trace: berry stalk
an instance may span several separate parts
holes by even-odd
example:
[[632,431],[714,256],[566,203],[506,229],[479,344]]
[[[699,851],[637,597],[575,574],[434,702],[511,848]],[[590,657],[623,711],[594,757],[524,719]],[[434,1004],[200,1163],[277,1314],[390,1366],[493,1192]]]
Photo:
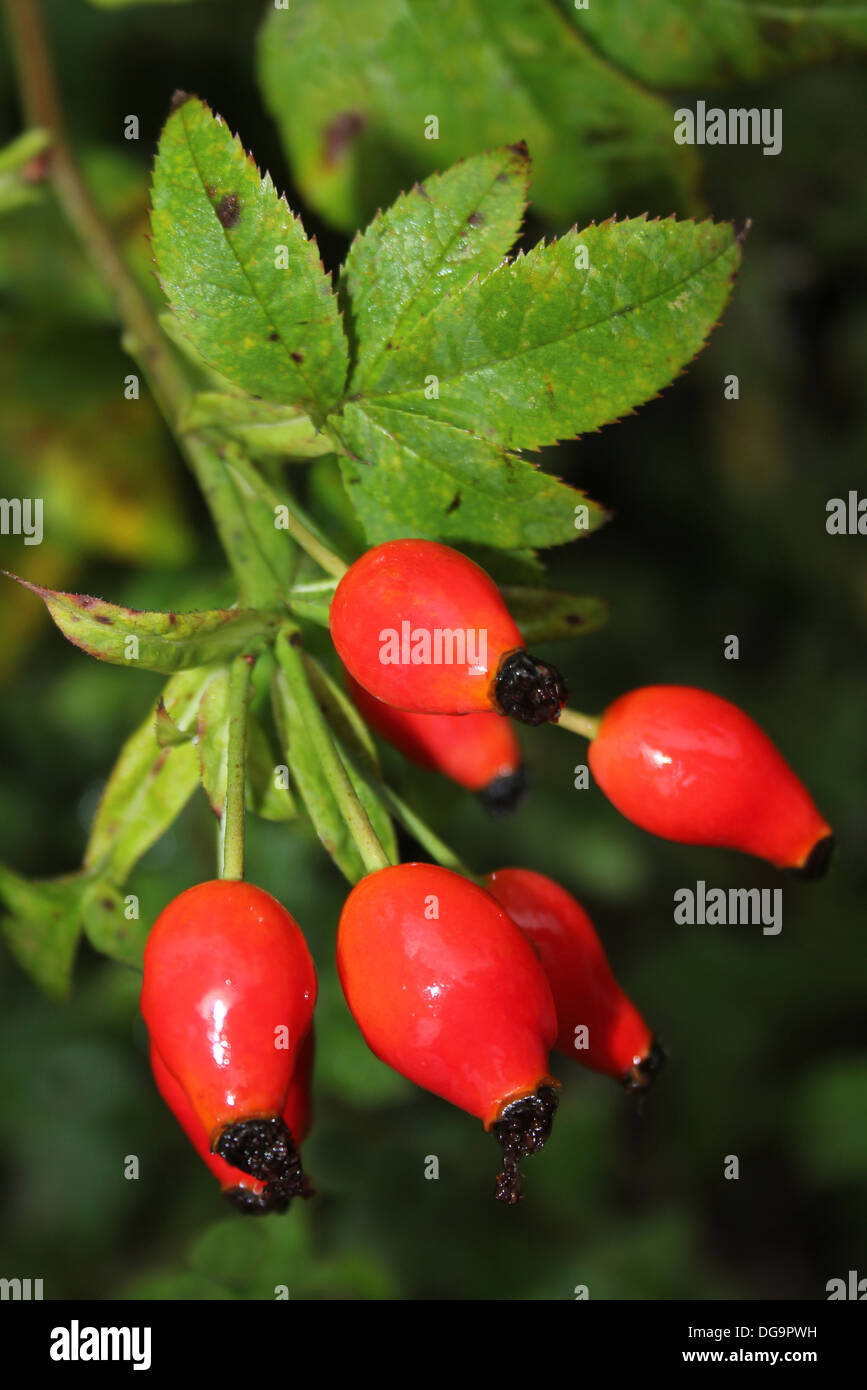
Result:
[[245,835],[245,796],[247,717],[253,659],[241,654],[232,662],[229,691],[229,714],[226,799],[220,824],[220,879],[242,880],[244,875]]

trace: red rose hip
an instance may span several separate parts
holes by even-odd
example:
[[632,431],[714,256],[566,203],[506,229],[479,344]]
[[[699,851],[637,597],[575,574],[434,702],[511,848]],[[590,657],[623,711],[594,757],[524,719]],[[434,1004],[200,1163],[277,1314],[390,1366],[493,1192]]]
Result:
[[417,765],[437,772],[477,795],[482,804],[494,815],[515,809],[527,787],[527,775],[522,760],[520,745],[511,722],[493,713],[458,715],[419,714],[396,709],[371,695],[347,673],[346,685],[354,704],[371,728]]
[[[241,1212],[247,1214],[260,1214],[286,1211],[293,1194],[283,1182],[264,1182],[230,1165],[218,1155],[211,1152],[207,1136],[183,1089],[166,1067],[155,1047],[151,1044],[150,1055],[151,1067],[157,1089],[206,1166],[218,1181],[227,1200]],[[312,1026],[302,1046],[283,1112],[283,1119],[297,1148],[309,1131],[311,1116],[310,1086],[314,1051],[314,1036]],[[310,1195],[306,1189],[301,1195]]]
[[[616,981],[590,917],[572,895],[548,877],[525,869],[509,868],[490,874],[485,882],[488,890],[535,945],[552,990],[558,1021],[557,1049],[592,1069],[621,1081],[629,1092],[646,1090],[664,1062],[664,1054],[646,1022]],[[578,1029],[586,1028],[586,1046],[579,1046]]]
[[826,870],[834,843],[832,831],[804,787],[765,733],[741,709],[712,693],[681,686],[649,686],[621,696],[605,712],[588,754],[590,768],[600,787],[621,813],[644,829],[670,840],[737,849],[808,877],[820,877]]
[[330,629],[336,650],[347,670],[370,694],[396,708],[417,713],[454,715],[496,711],[533,725],[557,720],[569,693],[554,667],[527,654],[522,636],[492,579],[478,565],[447,545],[410,538],[384,543],[363,554],[342,577],[331,604]]
[[348,896],[340,919],[337,948],[338,969],[347,1002],[371,1050],[384,1062],[419,1085],[479,1118],[504,1146],[504,1171],[498,1176],[497,1199],[512,1204],[520,1198],[519,1160],[542,1147],[550,1132],[556,1105],[556,1083],[549,1074],[548,1054],[557,1032],[556,1014],[547,978],[529,942],[489,894],[451,870],[425,864],[407,864],[380,870],[363,879]]
[[141,1005],[153,1048],[185,1094],[212,1150],[230,1164],[265,1182],[282,1183],[288,1196],[303,1189],[303,1173],[283,1112],[311,1023],[316,995],[316,975],[304,937],[291,915],[265,891],[240,881],[212,881],[187,890],[166,907],[151,930],[145,951]]

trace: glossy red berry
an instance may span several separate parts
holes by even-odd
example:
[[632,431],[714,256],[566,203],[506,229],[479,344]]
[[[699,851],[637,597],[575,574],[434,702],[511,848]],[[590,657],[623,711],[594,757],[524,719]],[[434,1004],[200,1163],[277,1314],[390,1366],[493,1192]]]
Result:
[[649,1027],[615,979],[589,915],[569,893],[550,878],[528,870],[512,868],[489,874],[485,886],[536,947],[552,991],[558,1018],[557,1049],[590,1068],[620,1080],[629,1091],[646,1090],[663,1063],[665,1056]]
[[520,1196],[518,1164],[522,1157],[541,1148],[549,1134],[556,1106],[556,1083],[549,1074],[548,1055],[558,1027],[548,980],[529,942],[489,894],[453,871],[425,864],[406,864],[374,872],[355,886],[344,905],[338,932],[337,961],[346,1000],[370,1048],[381,1060],[417,1084],[478,1117],[503,1145],[505,1157],[497,1188],[497,1199],[513,1204]]
[[296,1148],[282,1115],[312,1020],[317,980],[304,937],[291,915],[265,891],[240,881],[211,881],[187,890],[166,907],[153,927],[145,951],[141,1006],[153,1048],[184,1092],[212,1150],[230,1164],[263,1181],[282,1185],[286,1196],[302,1192],[304,1181]]
[[[217,1154],[211,1152],[206,1132],[197,1117],[183,1089],[169,1071],[155,1047],[151,1044],[150,1055],[151,1067],[157,1088],[199,1155],[218,1182],[227,1200],[240,1211],[247,1214],[259,1214],[285,1211],[291,1202],[283,1183],[264,1182],[227,1163]],[[282,1117],[297,1149],[309,1131],[312,1114],[310,1088],[314,1048],[314,1036],[312,1027],[302,1045]]]
[[834,844],[831,828],[818,811],[810,795],[763,731],[739,708],[714,694],[682,686],[649,686],[621,696],[604,712],[598,734],[589,747],[589,765],[598,784],[621,813],[649,832],[678,842],[735,848],[810,878],[825,873]]
[[384,543],[363,554],[340,580],[331,605],[330,628],[337,653],[352,676],[372,695],[401,710],[431,714],[465,714],[496,711],[533,725],[557,720],[569,694],[558,672],[549,664],[530,656],[494,582],[478,565],[450,547],[430,541],[410,539]]
[[490,812],[496,814],[514,809],[527,787],[527,778],[517,737],[510,721],[492,713],[457,715],[418,714],[396,709],[371,695],[347,673],[346,685],[353,702],[370,727],[417,765],[438,772],[476,794]]

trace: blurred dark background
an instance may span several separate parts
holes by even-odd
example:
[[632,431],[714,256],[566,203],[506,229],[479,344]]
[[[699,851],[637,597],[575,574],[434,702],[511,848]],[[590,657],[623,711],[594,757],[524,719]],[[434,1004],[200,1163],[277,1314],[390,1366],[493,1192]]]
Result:
[[[497,1148],[473,1119],[407,1084],[371,1057],[343,1005],[333,966],[333,933],[346,886],[310,832],[256,821],[249,826],[249,877],[283,899],[305,929],[321,975],[315,1127],[306,1148],[319,1196],[284,1219],[253,1221],[224,1213],[215,1185],[158,1098],[149,1076],[136,974],[81,947],[71,999],[47,1001],[4,951],[0,957],[0,1275],[44,1278],[46,1297],[270,1298],[279,1283],[295,1297],[568,1298],[584,1283],[593,1298],[824,1298],[827,1280],[867,1266],[867,1064],[865,1010],[867,538],[826,534],[826,500],[867,488],[865,231],[867,120],[860,67],[845,62],[727,90],[725,104],[783,108],[784,150],[774,159],[749,146],[704,150],[704,199],[713,216],[753,220],[735,297],[705,352],[669,390],[622,423],[546,454],[542,462],[611,506],[616,518],[601,534],[547,556],[551,584],[607,598],[611,622],[601,633],[547,649],[588,711],[636,685],[666,680],[708,687],[746,707],[789,757],[838,833],[838,857],[826,882],[801,886],[746,858],[655,841],[622,819],[597,791],[572,788],[585,744],[550,727],[524,735],[535,790],[514,819],[491,822],[471,798],[388,757],[393,782],[479,870],[522,863],[563,881],[591,911],[619,978],[668,1047],[670,1063],[640,1118],[612,1083],[562,1062],[563,1101],[552,1141],[526,1168],[526,1201],[509,1211],[491,1200]],[[49,199],[0,220],[0,459],[3,496],[44,496],[50,524],[42,547],[0,537],[0,564],[37,581],[142,607],[193,606],[195,594],[224,581],[224,567],[206,512],[157,415],[144,400],[134,415],[121,400],[125,358],[109,305]],[[195,90],[224,115],[317,235],[327,268],[339,267],[348,244],[305,208],[256,87],[253,52],[260,6],[220,2],[103,12],[77,0],[46,4],[73,136],[93,186],[144,278],[149,276],[145,213],[148,167],[173,88]],[[96,799],[121,741],[144,717],[162,678],[98,665],[65,643],[32,596],[3,590],[0,656],[0,859],[23,874],[47,878],[78,866]],[[147,921],[179,890],[214,873],[214,819],[200,791],[169,835],[144,858],[130,882]],[[714,886],[784,887],[784,931],[774,938],[750,927],[675,926],[672,894],[702,878]],[[20,128],[8,54],[0,65],[0,144]],[[576,221],[643,210],[609,200],[573,210]],[[566,228],[529,221],[525,243]],[[140,116],[141,140],[122,139],[127,113]],[[738,374],[740,400],[724,400],[723,377]],[[127,1154],[140,1156],[141,1179],[123,1180]],[[439,1182],[423,1179],[427,1154],[440,1157]],[[723,659],[726,635],[739,635],[740,660]],[[726,1155],[740,1157],[740,1180],[724,1180]]]

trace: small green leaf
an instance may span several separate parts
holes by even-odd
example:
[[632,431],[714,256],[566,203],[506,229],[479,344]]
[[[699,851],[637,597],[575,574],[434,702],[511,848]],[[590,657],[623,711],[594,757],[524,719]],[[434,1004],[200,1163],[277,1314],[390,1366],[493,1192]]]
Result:
[[247,528],[277,584],[284,599],[291,587],[299,557],[298,549],[286,530],[279,526],[276,509],[282,501],[270,488],[257,468],[253,466],[235,443],[227,442],[223,449],[223,455],[231,485],[237,497],[239,509],[247,524]]
[[502,586],[501,593],[528,646],[538,642],[582,636],[599,629],[607,622],[608,610],[604,601],[595,597],[578,597],[564,592],[518,586]]
[[[165,749],[157,741],[156,708],[125,743],[105,787],[92,826],[84,861],[86,868],[93,869],[120,887],[134,865],[171,825],[193,793],[200,779],[197,751],[193,741]],[[197,668],[176,674],[165,687],[161,701],[174,724],[182,731],[194,730],[199,700],[213,672],[211,668]]]
[[155,720],[155,729],[157,745],[161,748],[167,748],[186,743],[192,740],[196,736],[192,730],[183,730],[179,728],[169,714],[161,697],[157,706]]
[[[319,839],[340,869],[352,883],[365,874],[364,864],[307,733],[290,684],[282,671],[278,669],[273,686],[275,720],[291,774]],[[376,794],[338,745],[338,752],[355,791],[386,853],[396,862],[397,856],[396,838],[391,820]]]
[[[389,428],[405,414],[414,420],[420,416],[481,435],[503,448],[535,448],[610,423],[665,388],[701,348],[728,301],[741,250],[730,224],[646,220],[642,217],[619,222],[611,219],[532,250],[440,302],[397,351],[388,354],[374,388],[358,405],[368,413],[388,408]],[[439,380],[436,398],[426,388],[430,373]]]
[[[340,419],[328,423],[348,454],[339,461],[345,482],[370,544],[408,536],[510,549],[545,547],[573,540],[607,520],[604,510],[584,494],[466,428],[452,426],[447,419],[432,420],[410,408],[392,409],[386,397],[374,403],[347,404]],[[580,529],[576,529],[576,510],[586,506]],[[492,405],[488,400],[478,409],[481,422]]]
[[142,956],[148,933],[148,924],[136,916],[127,916],[133,905],[128,905],[118,888],[109,882],[98,879],[86,888],[82,902],[82,916],[84,932],[94,949],[114,960],[141,970]]
[[274,714],[278,733],[292,777],[314,828],[325,849],[348,879],[355,881],[364,874],[364,866],[357,848],[347,828],[321,766],[305,734],[302,718],[290,686],[282,671],[278,669],[273,683]]
[[44,600],[52,619],[68,639],[88,654],[109,663],[168,673],[217,661],[242,652],[256,652],[266,645],[274,624],[258,612],[232,609],[185,613],[141,611],[115,605],[94,597],[53,591],[10,575]]
[[285,777],[281,763],[261,722],[253,713],[248,717],[246,774],[247,778],[246,803],[248,809],[265,820],[284,822],[297,817],[298,809],[291,791],[284,783]]
[[225,804],[228,775],[228,742],[230,711],[229,698],[230,673],[227,667],[215,671],[206,684],[198,707],[196,740],[202,784],[212,808],[219,820],[222,816]]
[[0,864],[0,903],[9,915],[2,920],[3,932],[11,951],[22,968],[48,993],[56,997],[67,996],[71,983],[71,975],[80,929],[84,880],[76,875],[51,880],[29,881]]
[[329,278],[325,275],[314,243],[307,240],[302,225],[277,194],[269,175],[262,177],[236,137],[200,100],[180,92],[161,137],[154,173],[152,220],[153,246],[163,288],[179,322],[206,361],[245,391],[284,404],[302,404],[312,415],[323,415],[341,397],[347,370],[347,348]]
[[363,719],[347,694],[317,660],[304,653],[304,664],[311,686],[323,713],[333,728],[338,741],[359,763],[363,771],[375,777],[380,776],[380,766],[375,744]]
[[707,83],[729,83],[738,79],[753,80],[806,63],[829,60],[849,51],[867,50],[867,5],[861,0],[706,0],[698,7],[693,0],[612,0],[577,10],[572,0],[558,0],[563,10],[600,53],[645,83],[662,87],[687,87]]
[[475,274],[484,275],[503,260],[518,235],[526,201],[529,161],[525,146],[516,146],[469,158],[402,195],[385,213],[380,213],[353,243],[341,275],[341,293],[345,302],[347,323],[351,326],[358,344],[358,359],[350,386],[356,392],[377,377],[378,364],[452,288],[461,288]]
[[183,413],[179,423],[182,430],[215,429],[237,441],[250,456],[258,458],[278,456],[302,460],[321,456],[332,451],[333,445],[313,424],[307,415],[294,409],[242,395],[216,392],[198,392]]
[[39,201],[44,197],[44,191],[40,181],[35,183],[32,170],[38,166],[31,164],[49,148],[51,138],[47,130],[31,129],[21,134],[0,150],[0,213],[5,213]]
[[295,615],[327,628],[330,620],[330,607],[338,582],[337,578],[300,582],[293,586],[288,597],[288,606]]

